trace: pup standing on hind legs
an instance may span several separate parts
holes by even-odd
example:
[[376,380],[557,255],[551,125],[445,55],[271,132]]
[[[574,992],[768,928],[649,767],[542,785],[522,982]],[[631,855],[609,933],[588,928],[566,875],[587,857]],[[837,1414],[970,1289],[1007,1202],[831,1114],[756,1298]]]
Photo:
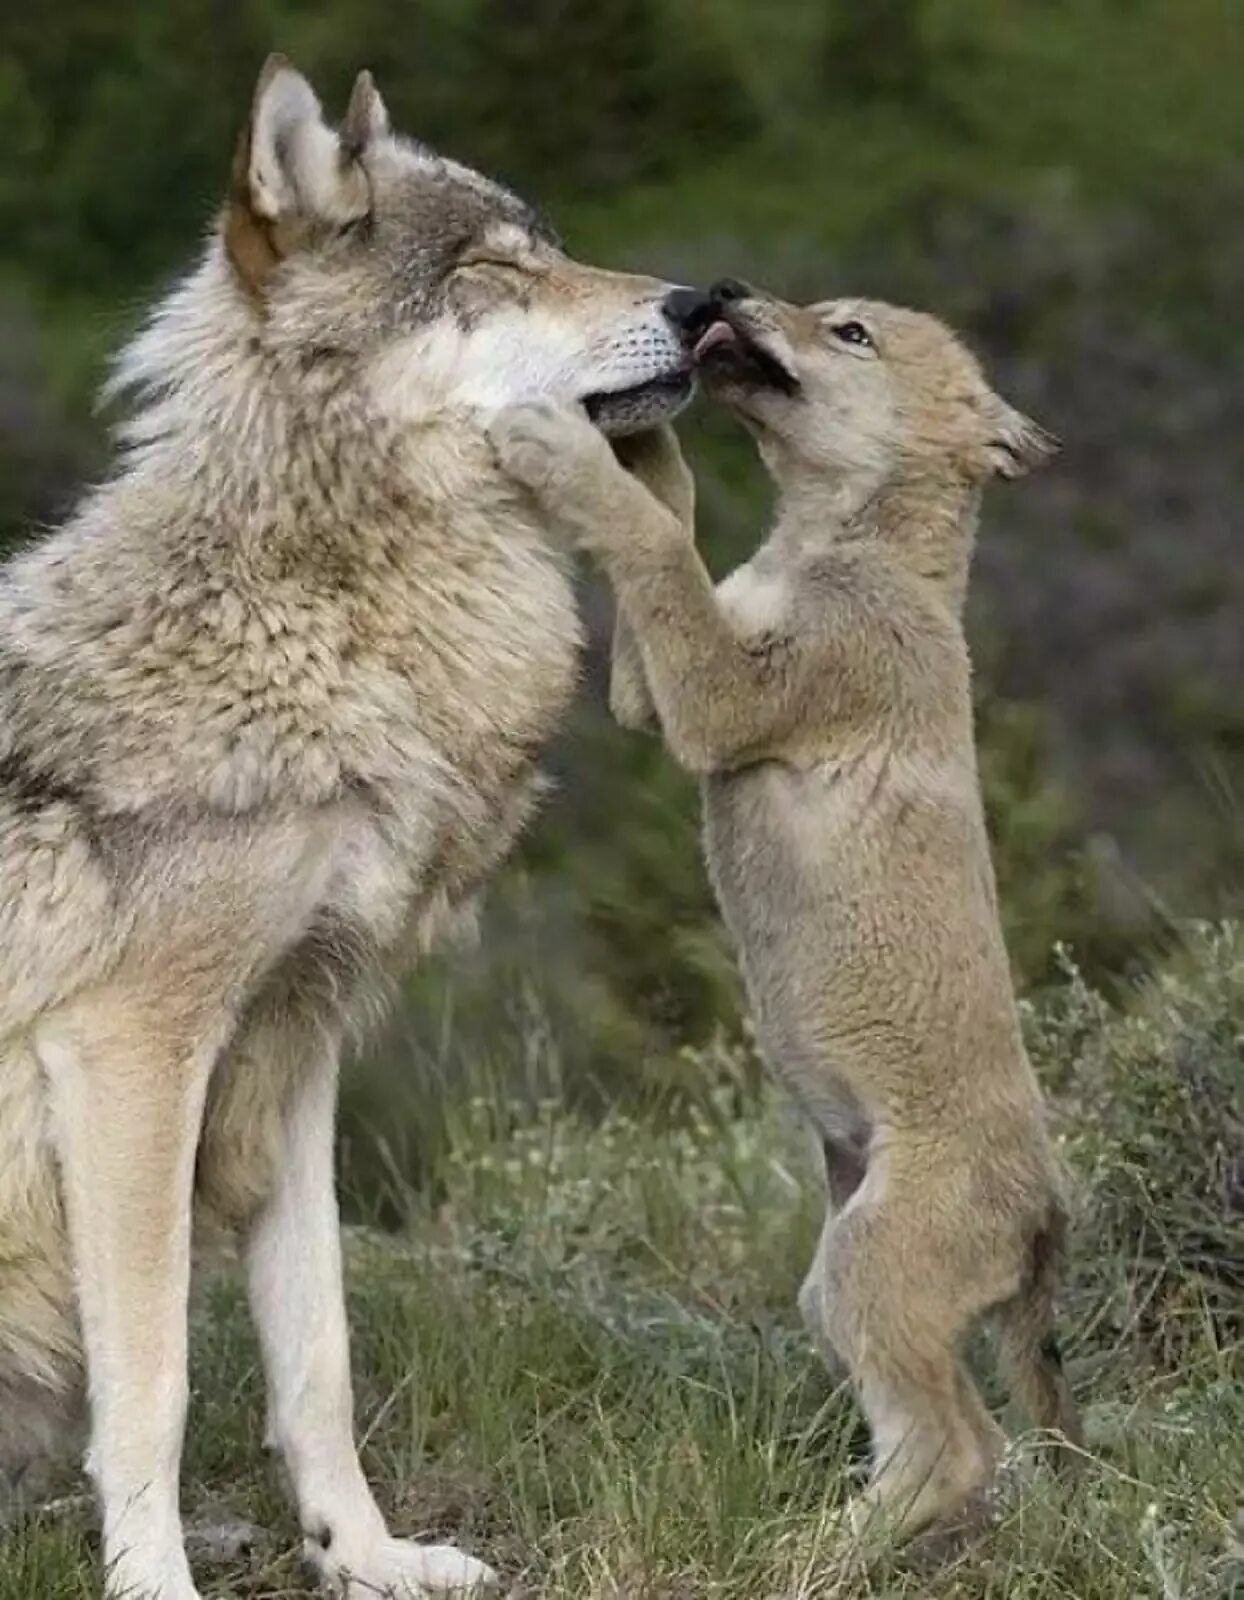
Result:
[[669,431],[630,445],[629,472],[577,413],[539,404],[504,411],[491,430],[503,466],[532,490],[546,512],[606,568],[620,604],[612,705],[633,726],[655,714],[672,754],[703,780],[705,838],[715,889],[739,950],[764,1053],[824,1142],[831,1204],[800,1304],[819,1343],[846,1362],[872,1432],[872,1476],[850,1520],[904,1536],[961,1509],[989,1483],[1002,1439],[961,1359],[960,1345],[973,1323],[992,1313],[1015,1384],[1037,1424],[1075,1439],[1076,1420],[1053,1334],[1053,1292],[1065,1225],[1060,1169],[1020,1033],[999,920],[976,766],[962,613],[982,485],[994,475],[1017,476],[1052,453],[1053,441],[991,391],[972,355],[933,317],[856,300],[794,307],[727,283],[685,307],[685,331],[710,394],[734,408],[754,435],[780,493],[776,525],[754,557],[715,589],[694,547],[689,479]]

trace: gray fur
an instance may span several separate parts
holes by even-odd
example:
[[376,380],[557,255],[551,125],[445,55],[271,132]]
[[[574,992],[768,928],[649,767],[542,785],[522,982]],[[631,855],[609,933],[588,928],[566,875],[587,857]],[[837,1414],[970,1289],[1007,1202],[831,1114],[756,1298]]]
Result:
[[[465,914],[539,797],[538,754],[563,717],[575,685],[580,633],[568,578],[531,501],[497,470],[482,427],[494,405],[532,391],[573,399],[662,377],[686,360],[660,309],[667,285],[571,262],[528,206],[481,176],[391,134],[373,84],[361,80],[339,142],[305,81],[278,58],[264,70],[227,203],[202,259],[120,359],[111,394],[135,399],[118,468],[63,527],[0,571],[0,1341],[0,1472],[23,1472],[81,1393],[82,1328],[91,1347],[92,1451],[112,1583],[147,1600],[187,1600],[193,1593],[175,1520],[176,1451],[184,1402],[183,1226],[193,1171],[199,1228],[253,1243],[256,1307],[278,1308],[282,1250],[315,1249],[328,1298],[341,1297],[324,1158],[332,1111],[321,1090],[343,1036],[372,1016],[397,974]],[[304,1461],[309,1553],[328,1580],[416,1593],[486,1575],[460,1557],[388,1540],[348,1446],[348,1375],[335,1321],[322,1336],[335,1364],[332,1474]],[[316,1394],[275,1332],[268,1343],[278,1433]],[[127,1398],[147,1362],[168,1380],[159,1441]],[[320,1233],[302,1239],[303,1173]],[[162,1496],[150,1517],[130,1499]]]

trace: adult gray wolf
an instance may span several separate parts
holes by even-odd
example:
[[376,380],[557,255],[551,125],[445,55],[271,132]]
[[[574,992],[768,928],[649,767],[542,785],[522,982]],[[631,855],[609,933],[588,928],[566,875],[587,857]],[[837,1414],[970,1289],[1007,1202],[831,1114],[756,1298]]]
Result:
[[872,1431],[872,1478],[849,1512],[856,1530],[906,1534],[965,1506],[988,1482],[1002,1440],[958,1354],[969,1326],[992,1312],[1018,1388],[1039,1425],[1075,1438],[1075,1415],[1053,1336],[1052,1303],[1065,1219],[1060,1170],[1020,1032],[1000,926],[975,758],[963,605],[983,483],[1027,471],[1053,450],[1051,438],[997,396],[959,340],[930,316],[859,300],[793,307],[726,281],[688,327],[707,392],[734,408],[752,432],[780,495],[775,527],[755,556],[714,590],[693,544],[691,484],[670,431],[620,445],[631,471],[575,411],[547,402],[504,411],[491,430],[502,464],[608,573],[620,604],[612,704],[633,725],[655,714],[673,756],[703,780],[706,849],[717,895],[738,946],[764,1052],[823,1142],[831,1202],[800,1304],[819,1344],[846,1362]]
[[497,470],[481,422],[497,406],[530,393],[584,401],[602,426],[619,432],[669,415],[690,393],[689,360],[666,307],[669,285],[571,261],[535,213],[501,186],[392,133],[376,87],[362,74],[340,129],[329,128],[307,80],[277,57],[262,71],[224,207],[202,259],[121,357],[113,390],[137,397],[118,470],[60,530],[4,567],[0,584],[0,1469],[12,1484],[76,1417],[84,1354],[90,1405],[89,1469],[99,1491],[109,1592],[142,1600],[193,1600],[176,1490],[187,1393],[186,1309],[193,1213],[239,1234],[266,1368],[270,1438],[287,1463],[310,1559],[336,1593],[413,1595],[488,1582],[488,1568],[452,1550],[391,1539],[356,1458],[332,1162],[338,1048],[399,970],[463,907],[509,846],[536,793],[535,759],[572,695],[580,633],[566,572],[526,500]]

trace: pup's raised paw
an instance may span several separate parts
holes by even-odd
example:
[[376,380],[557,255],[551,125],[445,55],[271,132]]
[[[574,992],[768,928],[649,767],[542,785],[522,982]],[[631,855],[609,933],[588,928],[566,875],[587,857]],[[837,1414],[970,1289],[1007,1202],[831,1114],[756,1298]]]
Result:
[[546,494],[561,484],[575,479],[583,468],[603,460],[613,463],[606,441],[581,410],[543,399],[508,406],[497,413],[486,431],[502,470],[537,493]]

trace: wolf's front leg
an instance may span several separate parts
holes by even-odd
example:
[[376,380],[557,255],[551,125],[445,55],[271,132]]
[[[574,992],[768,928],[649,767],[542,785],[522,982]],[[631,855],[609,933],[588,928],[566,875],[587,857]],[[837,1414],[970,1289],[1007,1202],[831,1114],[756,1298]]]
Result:
[[291,1085],[273,1190],[252,1228],[246,1250],[250,1296],[262,1347],[269,1391],[269,1442],[281,1450],[291,1477],[308,1558],[335,1593],[357,1600],[391,1595],[403,1600],[430,1592],[468,1591],[494,1582],[490,1569],[450,1546],[427,1546],[391,1538],[361,1469],[353,1435],[353,1407],[333,1157],[338,1041],[323,1019],[305,1017],[276,1003],[255,1019],[238,1047],[254,1060],[254,1071],[277,1071]]
[[[187,1399],[187,1316],[193,1171],[208,1078],[220,1033],[207,1046],[201,1026],[170,1013],[170,998],[116,990],[55,1013],[40,1028],[35,1044],[50,1083],[56,1139],[76,1274],[90,1389],[91,1434],[87,1465],[101,1499],[107,1594],[126,1600],[197,1600],[182,1542],[178,1481]],[[193,1051],[176,1042],[190,1039],[201,1041]]]

